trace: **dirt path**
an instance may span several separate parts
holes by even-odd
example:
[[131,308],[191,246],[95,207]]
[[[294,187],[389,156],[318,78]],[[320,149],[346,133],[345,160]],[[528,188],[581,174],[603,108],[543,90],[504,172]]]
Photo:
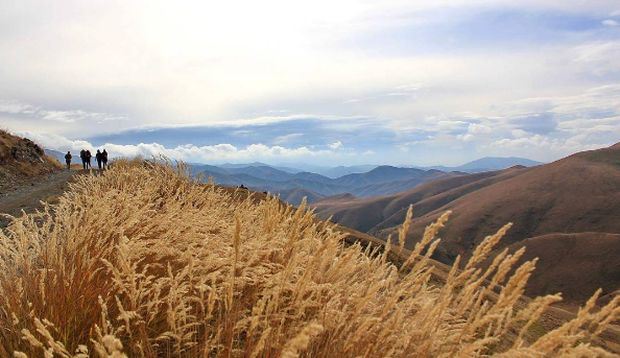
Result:
[[[12,188],[3,190],[0,194],[0,213],[15,216],[21,215],[22,210],[28,213],[32,212],[41,207],[41,201],[51,202],[61,195],[68,189],[68,183],[77,171],[59,171],[17,184],[12,186]],[[9,219],[5,217],[0,217],[0,228],[8,226]]]

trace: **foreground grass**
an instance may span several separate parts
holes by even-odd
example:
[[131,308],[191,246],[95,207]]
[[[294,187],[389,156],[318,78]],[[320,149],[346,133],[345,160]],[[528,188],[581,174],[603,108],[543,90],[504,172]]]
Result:
[[[447,219],[447,214],[429,228],[407,262],[399,269],[386,260],[386,255],[342,244],[343,235],[330,224],[318,222],[308,210],[285,207],[274,197],[258,203],[250,198],[241,200],[232,193],[193,182],[181,170],[163,165],[122,162],[100,176],[80,176],[58,203],[38,214],[15,219],[7,231],[0,234],[0,356],[121,357],[126,356],[219,356],[278,357],[315,356],[474,356],[496,354],[511,356],[606,356],[611,354],[588,343],[620,316],[620,299],[599,310],[591,299],[574,320],[530,343],[524,338],[548,305],[560,299],[556,296],[538,297],[521,310],[517,304],[535,264],[530,261],[508,274],[523,252],[500,254],[487,270],[478,268],[508,227],[485,240],[462,270],[453,269],[441,287],[430,284],[431,269],[427,259],[438,244],[436,234]],[[485,298],[495,284],[503,287],[498,297],[491,301]],[[410,217],[400,233],[406,233]]]

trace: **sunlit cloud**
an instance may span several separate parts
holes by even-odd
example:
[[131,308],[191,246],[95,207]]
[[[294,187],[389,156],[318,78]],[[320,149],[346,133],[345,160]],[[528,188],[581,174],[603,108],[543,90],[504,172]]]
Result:
[[[549,160],[565,154],[570,143],[579,148],[620,141],[615,118],[619,114],[617,89],[620,83],[620,32],[617,0],[576,3],[556,0],[443,1],[429,2],[394,0],[375,2],[361,0],[297,2],[279,0],[211,2],[198,1],[48,2],[25,1],[0,3],[0,84],[0,127],[16,131],[54,135],[97,144],[137,146],[141,143],[157,143],[167,150],[192,146],[199,148],[230,144],[241,154],[250,146],[262,143],[269,148],[307,148],[309,152],[297,151],[298,156],[328,161],[310,154],[340,143],[335,151],[359,154],[343,160],[443,163],[460,162],[484,155],[501,154],[501,144],[514,155],[526,155],[539,160]],[[529,137],[539,143],[533,151],[510,142]],[[573,128],[587,128],[588,123],[598,130],[585,134]],[[271,149],[254,153],[276,153]]]
[[251,161],[264,160],[272,162],[281,162],[305,160],[316,158],[338,158],[342,159],[353,154],[338,151],[342,146],[342,142],[335,142],[320,148],[312,148],[304,146],[288,147],[276,145],[270,146],[261,143],[257,143],[241,147],[226,143],[202,146],[187,144],[174,147],[167,147],[158,143],[144,143],[124,145],[123,144],[105,143],[98,145],[82,140],[71,140],[58,135],[41,134],[34,132],[18,132],[17,134],[31,138],[47,148],[64,152],[69,151],[78,152],[84,148],[92,151],[105,149],[112,158],[130,158],[134,157],[151,158],[157,158],[164,157],[169,159],[193,163],[251,162]]

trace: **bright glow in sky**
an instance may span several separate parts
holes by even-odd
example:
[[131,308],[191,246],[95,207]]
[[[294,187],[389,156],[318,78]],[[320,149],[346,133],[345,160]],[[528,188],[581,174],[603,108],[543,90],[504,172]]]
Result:
[[604,146],[620,141],[620,8],[618,1],[372,1],[368,0],[258,1],[22,1],[0,2],[0,126],[32,137],[49,147],[61,150],[104,145],[117,154],[163,154],[193,162],[264,161],[275,163],[357,164],[362,163],[413,164],[456,164],[483,156],[521,156],[546,161],[580,150]]

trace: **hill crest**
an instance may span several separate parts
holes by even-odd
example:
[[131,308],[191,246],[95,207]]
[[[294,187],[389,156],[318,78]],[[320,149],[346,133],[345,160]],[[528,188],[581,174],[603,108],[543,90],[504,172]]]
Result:
[[60,168],[60,164],[54,159],[46,155],[42,147],[41,147],[29,139],[20,137],[9,133],[0,129],[0,187],[10,185],[17,180],[33,177],[43,174],[52,172]]

